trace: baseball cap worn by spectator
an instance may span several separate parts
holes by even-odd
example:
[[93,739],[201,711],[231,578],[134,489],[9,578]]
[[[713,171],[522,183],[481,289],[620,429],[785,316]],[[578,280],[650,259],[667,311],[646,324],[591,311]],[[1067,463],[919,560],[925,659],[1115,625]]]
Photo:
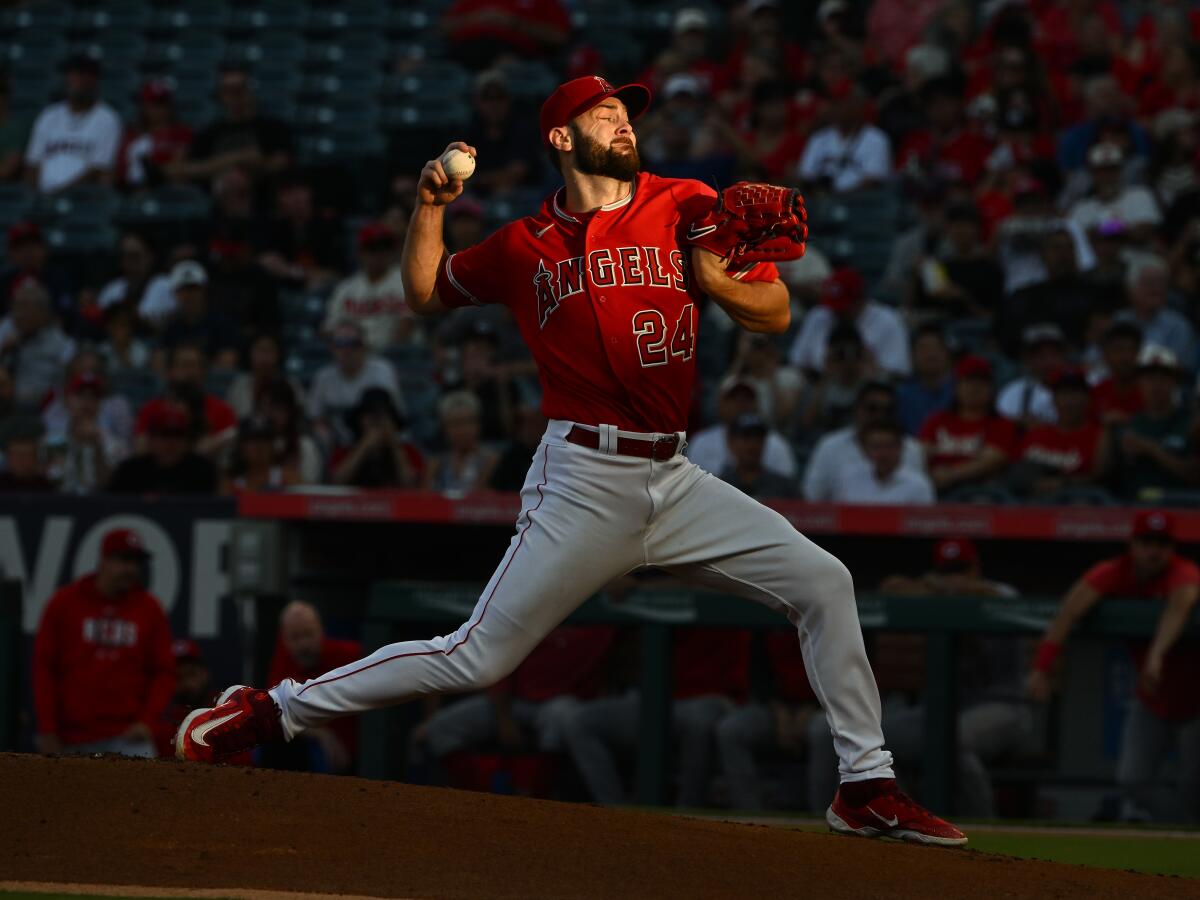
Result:
[[735,418],[729,428],[730,435],[740,437],[765,437],[769,429],[766,420],[760,415],[756,413],[744,413]]
[[363,249],[385,249],[394,247],[396,243],[396,235],[388,226],[380,222],[368,222],[361,227],[357,234],[357,245]]
[[994,375],[991,363],[985,358],[974,355],[968,355],[959,359],[954,368],[954,375],[958,380],[976,379],[992,381]]
[[173,640],[171,648],[172,655],[176,662],[190,661],[203,664],[204,658],[199,646],[193,639],[181,639]]
[[1045,322],[1027,326],[1022,333],[1022,345],[1027,351],[1043,345],[1049,344],[1057,346],[1065,345],[1066,341],[1064,333],[1059,326],[1053,323]]
[[138,98],[141,103],[168,103],[172,101],[174,94],[173,89],[169,81],[159,78],[152,78],[143,83],[138,94]]
[[205,286],[208,282],[208,276],[203,266],[198,262],[191,260],[185,260],[176,264],[171,271],[169,278],[170,287],[175,290],[186,287]]
[[673,23],[672,30],[674,34],[678,35],[697,30],[702,31],[708,31],[710,24],[708,14],[702,9],[695,7],[687,7],[678,10]]
[[84,371],[76,373],[69,381],[66,389],[67,395],[75,395],[90,390],[98,395],[104,394],[105,384],[103,379],[98,373],[91,371]]
[[1054,390],[1078,390],[1086,392],[1090,392],[1090,386],[1088,382],[1085,370],[1081,367],[1073,365],[1066,365],[1059,369],[1052,378],[1051,385]]
[[96,57],[83,53],[76,53],[65,60],[60,69],[65,73],[76,72],[99,76],[101,71],[101,63]]
[[1143,510],[1138,513],[1134,520],[1131,533],[1134,540],[1152,540],[1167,543],[1174,543],[1176,535],[1175,521],[1173,516],[1168,512],[1160,510]]
[[1093,168],[1118,167],[1124,162],[1124,152],[1120,146],[1113,143],[1104,142],[1093,145],[1089,150],[1087,156],[1088,165]]
[[934,549],[933,560],[935,570],[943,572],[961,570],[975,563],[978,559],[978,553],[974,543],[969,540],[960,538],[947,538],[938,542]]
[[862,297],[865,291],[865,286],[861,276],[855,269],[843,267],[835,269],[831,276],[822,285],[820,303],[836,315],[843,315],[849,312]]
[[1178,363],[1176,355],[1169,349],[1163,346],[1155,344],[1148,344],[1142,347],[1138,357],[1138,372],[1160,371],[1174,375],[1178,373]]
[[140,535],[132,529],[119,528],[109,531],[101,541],[101,558],[119,557],[130,558],[142,560],[149,559],[150,555],[146,549]]
[[560,84],[541,106],[539,122],[543,145],[550,146],[549,131],[557,127],[564,127],[571,121],[611,97],[621,100],[625,105],[630,121],[634,121],[645,112],[651,102],[651,92],[645,85],[634,83],[615,88],[601,76],[589,75]]

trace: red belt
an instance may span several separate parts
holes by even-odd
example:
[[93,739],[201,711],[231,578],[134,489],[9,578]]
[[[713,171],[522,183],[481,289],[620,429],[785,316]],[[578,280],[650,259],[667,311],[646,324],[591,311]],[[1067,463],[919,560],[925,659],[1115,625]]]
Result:
[[[617,436],[616,454],[663,461],[670,459],[676,454],[680,441],[677,433],[653,439],[645,439]],[[600,449],[600,434],[576,425],[570,429],[565,438],[568,442],[591,449]]]

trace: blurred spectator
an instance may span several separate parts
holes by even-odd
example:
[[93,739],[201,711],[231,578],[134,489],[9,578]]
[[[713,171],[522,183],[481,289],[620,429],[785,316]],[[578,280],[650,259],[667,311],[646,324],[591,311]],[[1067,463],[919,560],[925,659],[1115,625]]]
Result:
[[1099,444],[1103,431],[1092,415],[1089,387],[1083,369],[1064,365],[1050,378],[1055,414],[1052,423],[1034,423],[1020,440],[1010,480],[1019,494],[1037,497],[1053,494],[1067,487],[1092,484],[1095,480]]
[[765,638],[765,652],[770,674],[770,692],[732,710],[721,719],[716,728],[716,743],[722,768],[728,782],[731,809],[756,811],[764,808],[765,785],[758,771],[755,755],[762,754],[772,758],[781,751],[789,757],[799,756],[807,750],[807,731],[811,718],[823,716],[808,680],[799,642],[794,631],[769,631]]
[[853,323],[858,329],[878,370],[889,375],[907,375],[910,370],[908,339],[903,321],[895,310],[868,298],[862,276],[852,268],[838,268],[822,287],[821,306],[809,311],[803,321],[789,355],[789,362],[804,372],[819,371],[824,368],[828,337],[838,320]]
[[[810,55],[803,45],[794,39],[784,15],[783,4],[777,0],[748,0],[743,5],[743,15],[740,22],[742,31],[725,61],[725,69],[720,80],[726,91],[744,93],[747,88],[752,90],[756,85],[746,83],[739,78],[749,60],[765,57],[772,60],[771,77],[781,79],[788,84],[799,84],[808,76],[811,64]],[[736,13],[731,18],[731,24],[735,24]]]
[[484,228],[484,210],[482,205],[471,196],[461,198],[446,212],[445,242],[448,252],[456,252],[466,249],[480,242],[486,235]]
[[893,420],[871,422],[861,432],[859,439],[862,452],[870,465],[865,477],[836,479],[831,500],[836,503],[888,505],[928,505],[935,502],[935,492],[927,474],[914,467],[902,466],[903,453],[906,436],[901,424]]
[[853,407],[862,386],[872,379],[875,369],[874,362],[865,347],[857,327],[849,322],[838,322],[829,334],[825,352],[824,369],[810,374],[801,404],[800,424],[804,430],[825,431],[843,426],[850,418]]
[[272,421],[261,415],[253,415],[240,423],[233,448],[231,462],[221,483],[220,491],[224,496],[250,492],[275,491],[288,488],[300,482],[299,472],[293,465],[277,462],[275,455],[275,442],[277,437]]
[[153,359],[150,345],[136,335],[138,317],[133,307],[123,302],[113,304],[104,310],[102,318],[104,337],[97,349],[104,359],[108,370],[115,373],[146,370],[151,368]]
[[328,304],[322,328],[329,333],[338,321],[347,320],[357,321],[362,328],[368,348],[374,353],[384,353],[392,344],[406,344],[419,334],[415,316],[405,302],[403,284],[398,263],[397,235],[380,222],[369,222],[360,228],[357,235],[358,256],[360,269],[337,285]]
[[[902,152],[908,135],[916,133],[931,120],[934,114],[943,114],[944,110],[934,110],[934,104],[924,102],[927,97],[926,87],[939,81],[962,82],[950,73],[951,57],[943,47],[928,43],[914,45],[905,54],[900,81],[887,84],[871,99],[876,111],[874,117],[875,124],[888,135],[890,144]],[[910,177],[919,173],[915,168],[909,171]],[[898,162],[897,171],[903,171],[904,166]]]
[[1143,405],[1138,374],[1138,362],[1142,341],[1142,331],[1134,322],[1123,319],[1116,319],[1108,327],[1102,339],[1101,350],[1104,367],[1104,376],[1092,387],[1092,412],[1101,423],[1107,425],[1124,423],[1132,416],[1142,411]]
[[118,259],[121,275],[103,286],[96,301],[102,310],[107,310],[114,305],[123,303],[136,310],[141,319],[158,328],[177,309],[171,279],[158,273],[154,250],[145,236],[135,231],[126,231],[121,237],[118,252]]
[[236,432],[237,418],[229,404],[205,388],[206,370],[206,358],[202,348],[194,344],[179,344],[170,351],[166,374],[166,395],[146,402],[138,412],[135,433],[140,436],[151,433],[151,421],[164,407],[176,407],[185,410],[197,441],[196,451],[207,456],[217,456],[232,442]]
[[79,55],[69,58],[64,66],[66,98],[45,108],[36,119],[25,155],[27,181],[43,193],[60,191],[84,183],[111,183],[122,126],[117,113],[99,98],[100,62],[88,56]]
[[1095,263],[1095,258],[1086,234],[1077,224],[1058,215],[1050,192],[1043,180],[1019,174],[1011,187],[1011,215],[1008,209],[992,212],[992,222],[1002,219],[996,226],[993,238],[998,260],[1004,271],[1004,290],[1008,295],[1052,277],[1066,283],[1066,277],[1091,269]]
[[1159,257],[1145,257],[1135,261],[1130,265],[1127,275],[1127,288],[1130,308],[1136,323],[1140,326],[1145,343],[1165,347],[1173,353],[1178,364],[1189,373],[1195,369],[1196,335],[1191,323],[1181,314],[1167,306],[1167,293],[1169,278],[1169,268]]
[[288,126],[278,119],[259,113],[249,74],[243,67],[225,64],[219,73],[217,95],[222,107],[221,117],[200,131],[191,143],[188,160],[173,167],[173,176],[207,180],[232,167],[240,167],[253,179],[275,176],[291,166],[293,158],[293,138]]
[[523,487],[533,459],[547,426],[547,420],[536,404],[526,404],[516,410],[516,426],[513,437],[502,449],[488,486],[497,491],[519,492]]
[[22,282],[31,279],[41,283],[50,294],[53,310],[63,326],[69,328],[75,323],[78,314],[74,283],[67,266],[62,265],[52,257],[41,228],[36,222],[20,221],[9,226],[7,233],[7,263],[0,279],[0,310],[7,311],[12,298]]
[[175,678],[170,629],[160,601],[143,587],[145,568],[151,560],[138,532],[128,529],[115,529],[104,534],[97,569],[56,591],[43,612],[34,644],[33,688],[36,717],[36,746],[39,753],[111,753],[148,757],[157,755],[152,731],[173,695]]
[[262,269],[285,284],[307,290],[320,290],[331,284],[344,265],[340,224],[329,209],[316,207],[312,183],[306,177],[293,173],[279,180],[276,190],[275,216],[266,224],[258,262]]
[[164,321],[156,361],[156,368],[163,372],[167,356],[175,349],[185,344],[199,346],[214,369],[234,369],[237,364],[237,355],[240,343],[237,322],[231,320],[227,310],[217,310],[209,300],[208,275],[203,266],[194,260],[185,260],[176,264],[170,275],[170,285],[174,295],[174,309]]
[[43,285],[32,279],[26,279],[16,289],[12,298],[9,316],[0,322],[0,363],[11,370],[15,379],[15,397],[17,404],[30,410],[39,408],[57,386],[61,384],[65,368],[75,351],[75,343],[63,333],[54,320],[50,297]]
[[425,470],[425,461],[418,448],[405,437],[405,423],[388,392],[381,387],[371,387],[364,390],[358,405],[346,415],[355,440],[351,448],[334,450],[330,461],[333,482],[363,488],[397,487],[412,488],[421,486]]
[[[869,382],[861,388],[855,402],[853,423],[824,435],[817,442],[809,459],[803,480],[803,497],[812,502],[832,502],[833,497],[846,492],[845,484],[871,479],[874,466],[865,451],[864,440],[867,429],[872,425],[894,419],[896,414],[896,390],[887,382]],[[901,466],[921,472],[924,468],[924,453],[919,442],[907,435],[902,442]]]
[[295,379],[285,377],[282,366],[283,352],[279,338],[272,334],[259,334],[249,343],[246,355],[246,365],[233,379],[226,394],[226,400],[239,421],[263,410],[264,393],[279,380],[286,380],[298,401],[303,406],[303,389]]
[[368,351],[361,325],[353,321],[344,321],[333,324],[330,340],[334,360],[320,369],[313,378],[308,397],[308,414],[319,439],[329,446],[349,446],[351,436],[344,422],[345,415],[357,405],[363,394],[369,387],[380,387],[388,392],[398,412],[403,416],[404,406],[395,372],[391,364]]
[[181,407],[165,403],[156,407],[145,423],[147,450],[125,459],[116,469],[108,485],[108,492],[119,494],[160,495],[190,494],[211,495],[217,491],[217,469],[213,462],[195,451],[194,429],[189,414]]
[[1114,219],[1101,222],[1089,232],[1089,240],[1095,255],[1095,264],[1089,271],[1082,273],[1085,283],[1094,290],[1097,295],[1107,298],[1117,296],[1124,290],[1128,261],[1134,250],[1129,245],[1129,230],[1124,223]]
[[1010,296],[1000,309],[997,321],[997,332],[1002,348],[1013,357],[1020,352],[1022,335],[1029,326],[1049,321],[1058,326],[1072,347],[1082,347],[1088,317],[1095,305],[1112,303],[1110,299],[1096,296],[1096,291],[1081,278],[1076,262],[1074,240],[1069,232],[1064,229],[1028,236],[1038,242],[1046,274],[1046,278],[1023,287]]
[[521,186],[534,185],[540,183],[543,166],[540,146],[527,138],[537,127],[517,113],[503,69],[492,69],[480,73],[474,79],[472,97],[473,115],[468,132],[480,158],[488,160],[487,166],[474,174],[471,184],[472,190],[491,195],[504,195]]
[[303,484],[319,483],[322,469],[322,457],[316,441],[305,429],[301,401],[290,380],[277,379],[264,389],[259,399],[260,412],[271,421],[275,437],[275,459],[279,464],[291,466],[297,471]]
[[504,441],[512,434],[515,412],[520,404],[520,392],[516,383],[509,376],[507,367],[498,361],[500,334],[490,322],[481,319],[474,322],[463,333],[458,344],[459,379],[451,379],[451,389],[466,389],[480,400],[482,412],[482,440],[492,442]]
[[833,123],[815,132],[806,145],[798,167],[800,181],[813,188],[845,192],[879,185],[891,175],[891,150],[886,134],[866,121],[866,99],[863,90],[855,84],[848,82],[838,87],[832,98],[831,117]]
[[993,372],[991,364],[985,359],[975,356],[967,356],[960,359],[955,366],[956,383],[954,404],[951,409],[933,414],[921,427],[918,436],[925,446],[928,471],[939,493],[961,485],[984,482],[998,474],[1008,465],[1015,450],[1016,432],[1013,422],[996,414],[993,404]]
[[10,106],[11,98],[11,87],[7,77],[0,77],[0,182],[14,182],[20,177],[24,151],[28,141],[29,129],[29,122],[13,114]]
[[731,461],[719,474],[720,478],[755,499],[783,498],[792,497],[797,493],[797,486],[794,479],[788,478],[767,468],[764,463],[764,449],[769,428],[765,419],[756,413],[748,413],[738,416],[730,425],[727,432]]
[[1105,137],[1122,142],[1128,156],[1147,157],[1151,141],[1145,129],[1130,117],[1132,104],[1114,77],[1107,73],[1089,78],[1084,85],[1085,116],[1083,120],[1065,129],[1059,141],[1058,160],[1060,167],[1069,173],[1081,171],[1086,167],[1089,149]]
[[1160,112],[1155,121],[1155,151],[1151,166],[1150,183],[1163,208],[1170,209],[1177,199],[1195,189],[1200,182],[1194,163],[1197,152],[1200,148],[1200,135],[1197,130],[1197,114],[1195,109],[1174,108]]
[[253,180],[246,169],[240,166],[232,166],[224,169],[212,179],[211,189],[213,204],[212,218],[208,224],[208,235],[211,241],[227,241],[239,239],[248,234],[259,234],[265,227],[257,207]]
[[[282,319],[279,295],[283,283],[267,271],[256,257],[252,237],[260,233],[249,223],[232,224],[224,237],[214,238],[208,246],[208,258],[212,267],[208,292],[214,308],[230,321],[233,331],[242,343],[258,333],[280,331]],[[340,233],[335,239],[341,241]]]
[[[360,659],[362,655],[362,645],[356,640],[327,637],[319,612],[310,603],[292,600],[282,611],[279,620],[279,637],[269,670],[268,681],[273,685],[290,678],[300,683]],[[299,739],[269,750],[264,756],[264,764],[337,773],[352,771],[357,751],[358,717],[343,717],[326,726],[308,730]],[[274,753],[284,758],[272,759]]]
[[996,397],[996,409],[1002,415],[1026,428],[1056,421],[1056,407],[1050,386],[1053,379],[1066,364],[1064,335],[1059,327],[1052,323],[1045,322],[1028,326],[1022,333],[1022,360],[1024,373],[1008,382]]
[[899,68],[908,50],[920,41],[928,24],[944,4],[944,0],[876,0],[871,5],[866,19],[868,44],[876,51],[881,61],[895,69]]
[[451,54],[466,65],[479,70],[509,59],[546,59],[555,57],[564,47],[570,35],[570,22],[566,11],[559,0],[455,0],[441,18],[440,27],[449,40]]
[[[1022,686],[1026,642],[1008,635],[969,638],[969,649],[963,652],[956,682],[961,695],[957,724],[957,808],[967,815],[994,818],[997,814],[988,767],[1021,749],[1033,732],[1033,719]],[[892,575],[883,580],[880,590],[889,594],[944,598],[949,605],[957,598],[976,596],[1006,600],[1019,598],[1015,587],[984,577],[977,545],[964,538],[945,538],[934,547],[933,568],[920,576]],[[926,707],[921,702],[908,706],[886,705],[883,726],[896,746],[895,759],[901,770],[920,769],[925,758],[923,734]],[[817,753],[825,752],[824,745],[829,743],[827,731],[809,737]],[[894,635],[888,638],[900,642],[906,636]]]
[[774,336],[746,331],[738,333],[736,354],[726,377],[735,376],[754,385],[758,396],[758,411],[773,428],[789,433],[797,409],[804,384],[802,376],[793,368],[782,363],[780,344]]
[[[728,443],[729,427],[738,416],[757,411],[758,395],[753,383],[741,376],[728,376],[721,383],[718,390],[716,410],[718,422],[689,437],[686,452],[688,459],[709,473],[718,474],[733,462]],[[763,460],[764,467],[791,480],[797,476],[797,465],[793,451],[785,438],[772,428],[767,435]]]
[[467,390],[459,390],[444,394],[437,405],[446,449],[432,458],[425,474],[425,488],[450,492],[469,492],[486,488],[498,460],[495,452],[482,446],[482,407],[477,395]]
[[[729,129],[744,169],[757,177],[777,183],[789,179],[799,163],[806,144],[806,135],[798,126],[796,112],[792,101],[793,90],[783,81],[765,81],[754,86],[751,94],[748,129],[740,133]],[[716,117],[715,121],[719,123],[724,119]]]
[[982,238],[982,221],[978,209],[971,203],[962,202],[949,205],[945,212],[943,237],[938,246],[928,247],[911,282],[913,307],[920,312],[942,318],[974,318],[990,321],[1002,302],[1002,271],[988,250]]
[[24,424],[9,424],[3,436],[4,469],[0,471],[0,493],[39,493],[56,491],[56,487],[48,476],[41,427],[34,420]]
[[721,75],[721,68],[710,56],[713,24],[708,11],[699,7],[684,7],[676,8],[672,22],[669,43],[657,53],[650,65],[638,75],[636,80],[647,85],[656,93],[663,91],[668,80],[674,75],[685,74],[692,76],[699,82],[700,94],[711,97]]
[[[1077,623],[1104,597],[1139,598],[1159,602],[1163,608],[1152,640],[1131,641],[1129,647],[1137,673],[1135,696],[1125,720],[1115,775],[1125,795],[1120,818],[1125,821],[1197,818],[1200,814],[1200,699],[1195,687],[1200,681],[1200,645],[1182,636],[1200,595],[1200,573],[1195,564],[1176,552],[1176,524],[1170,513],[1144,509],[1133,518],[1131,541],[1125,554],[1100,562],[1087,571],[1066,594],[1055,619],[1044,634],[1027,680],[1028,692],[1036,701],[1047,702],[1053,690],[1053,677],[1062,648]],[[1176,742],[1179,753],[1176,785],[1167,792],[1159,779],[1163,761]]]
[[983,164],[991,152],[991,141],[981,130],[967,125],[965,119],[961,79],[950,75],[930,78],[920,86],[918,100],[922,114],[922,125],[905,134],[896,156],[896,170],[907,178],[922,179],[933,178],[973,185],[979,182],[983,173]]
[[953,401],[954,389],[951,354],[940,326],[936,324],[925,324],[914,330],[911,344],[912,376],[896,384],[896,414],[908,434],[915,434],[930,415],[947,409]]
[[1116,475],[1125,496],[1134,500],[1163,489],[1188,487],[1200,482],[1200,468],[1189,413],[1179,396],[1180,370],[1174,354],[1166,348],[1148,342],[1141,348],[1138,364],[1138,377],[1143,410],[1131,417],[1125,425],[1112,426],[1102,446],[1100,468],[1103,472]]
[[[174,736],[186,717],[197,708],[211,707],[217,694],[212,688],[210,672],[197,643],[190,639],[177,639],[172,642],[171,651],[175,662],[176,686],[172,700],[163,715],[153,727],[155,741],[159,757],[175,758]],[[228,760],[228,765],[253,766],[252,754],[247,751]]]
[[1101,143],[1090,148],[1087,158],[1092,181],[1092,189],[1089,195],[1072,206],[1069,213],[1071,220],[1086,231],[1093,231],[1104,223],[1115,220],[1125,225],[1135,243],[1146,245],[1154,235],[1154,230],[1163,220],[1152,192],[1141,186],[1121,186],[1121,167],[1124,160],[1123,150],[1115,144]]
[[603,689],[610,653],[617,631],[615,627],[563,625],[555,629],[538,644],[512,674],[487,690],[467,697],[437,710],[414,730],[410,742],[435,760],[442,760],[453,753],[496,744],[509,753],[527,749],[545,753],[563,752],[564,719],[583,701],[594,699]]
[[93,372],[79,372],[67,384],[65,399],[68,421],[66,431],[56,443],[58,456],[56,476],[62,491],[83,494],[100,490],[108,483],[112,469],[129,453],[129,447],[125,440],[106,426],[100,414],[106,387],[101,376]]
[[174,93],[171,84],[165,80],[156,78],[145,81],[138,94],[138,121],[125,132],[118,154],[117,185],[128,189],[143,189],[159,185],[170,178],[185,158],[192,139],[192,129],[177,119],[173,105]]
[[98,392],[99,401],[97,420],[100,428],[126,447],[132,442],[134,434],[134,413],[128,398],[122,394],[111,390],[103,355],[96,349],[86,346],[78,350],[67,366],[63,381],[42,407],[41,416],[48,438],[52,442],[64,440],[69,428],[70,412],[66,397],[70,385],[79,379],[79,383],[88,385]]

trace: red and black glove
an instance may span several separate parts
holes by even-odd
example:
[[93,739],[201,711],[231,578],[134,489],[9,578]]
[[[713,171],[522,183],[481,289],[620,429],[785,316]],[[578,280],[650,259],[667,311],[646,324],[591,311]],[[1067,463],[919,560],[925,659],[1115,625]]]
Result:
[[808,232],[804,200],[798,190],[760,183],[740,182],[725,189],[718,195],[716,204],[710,212],[691,224],[684,240],[690,244],[708,251],[737,266],[761,262],[773,262],[801,258],[804,254]]

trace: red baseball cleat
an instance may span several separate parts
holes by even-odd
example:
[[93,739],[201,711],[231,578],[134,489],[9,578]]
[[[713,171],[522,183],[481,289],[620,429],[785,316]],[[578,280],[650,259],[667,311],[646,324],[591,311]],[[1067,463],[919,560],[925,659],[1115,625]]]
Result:
[[[949,823],[927,811],[898,789],[894,779],[878,779],[855,783],[848,792],[848,784],[841,785],[826,813],[826,819],[830,829],[836,832],[867,837],[888,837],[912,842],[945,846],[963,846],[967,844],[967,836]],[[853,805],[844,796],[845,792],[853,794],[856,801],[861,800],[861,805]]]
[[237,754],[263,744],[283,740],[279,708],[265,690],[236,685],[224,690],[213,708],[195,710],[184,719],[175,736],[175,749],[177,759],[212,763],[223,761]]

